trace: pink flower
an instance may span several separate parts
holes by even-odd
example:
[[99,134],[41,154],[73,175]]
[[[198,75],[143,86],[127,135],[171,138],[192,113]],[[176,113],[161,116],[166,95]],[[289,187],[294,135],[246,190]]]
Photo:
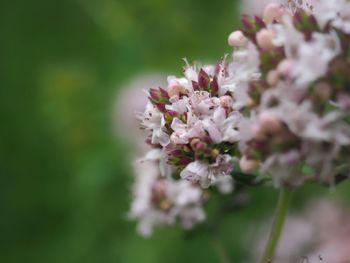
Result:
[[184,170],[180,174],[181,178],[194,182],[199,182],[202,188],[207,188],[211,185],[216,183],[219,177],[221,181],[224,177],[227,183],[227,176],[231,176],[230,175],[233,169],[232,157],[228,155],[218,155],[215,163],[209,165],[204,162],[200,161],[196,161],[191,163],[186,166]]

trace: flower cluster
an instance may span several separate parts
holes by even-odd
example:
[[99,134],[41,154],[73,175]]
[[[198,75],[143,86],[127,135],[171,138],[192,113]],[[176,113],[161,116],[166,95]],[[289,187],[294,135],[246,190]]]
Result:
[[159,169],[159,150],[154,150],[147,155],[143,160],[135,164],[134,168],[137,176],[134,187],[134,201],[131,208],[130,215],[133,218],[138,218],[140,222],[137,230],[144,236],[148,236],[152,234],[154,225],[165,225],[174,224],[178,218],[185,228],[190,228],[196,223],[205,220],[205,215],[201,206],[202,198],[202,192],[200,188],[193,185],[186,181],[177,181],[167,177],[162,176]]
[[[258,53],[245,50],[234,55],[238,58],[235,63],[227,64],[225,59],[213,66],[186,65],[183,78],[168,77],[168,88],[152,88],[149,92],[149,102],[144,113],[140,115],[142,128],[149,131],[148,143],[155,148],[161,148],[168,163],[177,169],[180,177],[193,183],[198,183],[202,188],[207,188],[211,185],[217,185],[222,192],[230,192],[232,188],[232,179],[230,175],[233,170],[233,160],[239,156],[238,143],[242,136],[239,130],[239,125],[243,117],[239,109],[249,103],[249,98],[244,90],[248,89],[248,81],[254,77],[258,68]],[[254,48],[251,44],[250,49]]]
[[144,112],[139,114],[141,126],[148,134],[146,141],[152,148],[142,163],[151,163],[151,168],[144,166],[137,176],[134,192],[135,199],[131,211],[132,217],[141,219],[141,233],[149,234],[154,224],[175,224],[178,218],[183,225],[189,227],[205,219],[201,206],[205,199],[204,194],[210,186],[216,186],[220,193],[229,193],[233,190],[236,172],[254,173],[271,179],[276,187],[297,186],[308,180],[329,184],[336,183],[338,174],[349,175],[350,136],[350,2],[345,0],[315,0],[311,2],[289,1],[286,5],[271,3],[265,9],[262,17],[242,15],[242,29],[229,34],[228,43],[234,48],[231,60],[226,56],[214,65],[185,64],[184,77],[169,76],[167,87],[151,88],[148,92],[149,101]]
[[[300,1],[290,2],[288,6],[273,4],[267,5],[262,19],[256,17],[242,16],[242,34],[257,47],[260,59],[260,70],[261,76],[258,81],[252,80],[248,93],[254,102],[250,112],[252,116],[244,125],[244,130],[249,131],[250,135],[248,139],[244,140],[242,148],[243,160],[251,164],[251,168],[258,168],[265,174],[270,174],[277,186],[286,185],[299,185],[310,177],[326,183],[333,183],[338,172],[348,171],[350,135],[349,116],[349,101],[350,67],[348,54],[350,41],[347,26],[350,21],[350,3],[346,1],[334,0],[336,1],[316,1],[312,4]],[[242,38],[235,38],[233,43],[237,48],[241,47]]]

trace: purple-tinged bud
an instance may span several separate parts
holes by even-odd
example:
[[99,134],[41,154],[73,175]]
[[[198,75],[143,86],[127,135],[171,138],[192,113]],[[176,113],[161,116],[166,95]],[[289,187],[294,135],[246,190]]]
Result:
[[255,170],[259,168],[260,164],[260,162],[255,160],[251,160],[249,159],[244,155],[240,160],[239,165],[240,163],[240,169],[244,172],[250,172]]
[[241,22],[244,28],[244,31],[249,31],[253,30],[255,25],[254,26],[255,22],[254,20],[251,16],[247,15],[242,15],[241,18]]
[[160,87],[159,86],[159,90],[161,94],[162,98],[169,100],[169,97],[168,92],[164,89]]
[[[294,23],[298,24],[302,24],[306,22],[308,22],[310,15],[310,13],[305,10],[301,8],[297,8],[295,12],[294,13],[293,17]],[[317,26],[317,21],[316,24]]]
[[164,112],[166,111],[165,103],[155,103],[155,105],[158,109],[159,111]]
[[175,164],[177,166],[185,166],[194,161],[193,160],[193,159],[189,157],[185,156],[184,156],[178,160]]
[[192,86],[194,91],[196,91],[200,90],[200,88],[198,82],[194,81],[192,81]]
[[169,96],[167,91],[161,88],[157,89],[153,88],[152,87],[149,91],[150,96],[149,97],[150,101],[159,109],[162,111],[166,110],[165,109],[165,104],[168,104],[169,102]]
[[262,132],[270,132],[274,133],[278,132],[283,128],[282,123],[277,117],[272,114],[268,112],[264,112],[259,115],[259,120],[260,128]]
[[310,15],[309,18],[309,22],[313,27],[314,28],[319,28],[317,20],[315,16],[314,15]]
[[212,96],[216,96],[219,90],[219,87],[216,75],[212,80],[210,84],[211,94]]
[[247,45],[248,41],[248,40],[243,34],[241,31],[235,31],[231,33],[228,38],[228,44],[233,47],[245,47]]
[[312,38],[312,33],[316,31],[320,31],[320,30],[319,26],[315,17],[305,10],[300,8],[298,8],[294,14],[293,19],[293,23],[296,29],[304,33],[305,36],[308,41]]
[[263,19],[258,16],[255,16],[255,21],[256,25],[260,28],[265,28],[266,26],[265,21],[264,23]]
[[155,101],[159,101],[161,98],[161,94],[159,90],[154,88],[151,88],[149,91],[149,92],[151,99],[153,99]]
[[177,117],[179,115],[176,111],[170,110],[166,110],[165,113],[172,117]]
[[267,75],[267,79],[266,79],[268,84],[271,86],[275,86],[278,82],[280,80],[278,71],[276,70],[270,70]]
[[183,154],[181,150],[179,149],[174,149],[176,150],[171,150],[167,152],[168,156],[171,157],[181,157]]
[[271,30],[267,29],[262,29],[257,33],[256,38],[256,40],[259,47],[266,50],[269,50],[274,48],[273,39],[275,37],[275,33]]
[[210,78],[208,74],[202,69],[201,68],[198,74],[198,83],[199,87],[206,90],[209,86],[210,82]]

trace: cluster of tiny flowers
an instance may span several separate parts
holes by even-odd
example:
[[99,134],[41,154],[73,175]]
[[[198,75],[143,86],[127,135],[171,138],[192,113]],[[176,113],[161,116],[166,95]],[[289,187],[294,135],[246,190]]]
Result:
[[150,236],[153,232],[154,225],[168,225],[175,224],[178,218],[185,228],[190,228],[196,223],[203,221],[205,218],[205,214],[201,206],[203,194],[201,188],[197,187],[189,182],[182,180],[175,180],[161,174],[159,168],[159,155],[161,154],[159,150],[154,150],[147,154],[145,158],[136,163],[134,167],[136,176],[134,187],[134,201],[131,208],[130,214],[132,218],[138,218],[140,221],[138,227],[138,232],[144,236]]
[[290,1],[285,5],[273,3],[267,5],[262,17],[243,15],[241,30],[229,34],[228,43],[234,48],[232,58],[225,57],[215,65],[186,64],[183,77],[170,76],[166,87],[152,88],[148,91],[149,101],[144,112],[139,114],[141,125],[148,135],[146,141],[152,148],[139,163],[134,188],[134,200],[130,215],[140,220],[140,233],[151,235],[153,226],[179,223],[188,228],[204,220],[203,203],[206,199],[205,194],[212,185],[221,193],[226,194],[233,190],[235,170],[261,175],[272,179],[275,187],[296,186],[310,180],[331,184],[335,183],[337,174],[349,174],[350,137],[350,2],[345,0],[315,0],[311,2]]
[[289,1],[289,5],[271,4],[266,7],[262,18],[242,16],[242,30],[234,33],[237,36],[230,40],[232,45],[241,48],[243,42],[253,43],[258,50],[260,59],[260,79],[250,81],[248,94],[254,102],[250,110],[250,116],[241,127],[241,131],[249,135],[242,143],[241,152],[243,156],[240,162],[245,164],[246,170],[257,169],[264,174],[271,175],[276,186],[291,185],[298,185],[309,179],[313,179],[330,184],[334,183],[336,175],[340,173],[348,174],[350,134],[349,118],[350,104],[350,66],[349,61],[350,37],[348,25],[350,21],[350,2],[344,0],[320,1],[309,3]]

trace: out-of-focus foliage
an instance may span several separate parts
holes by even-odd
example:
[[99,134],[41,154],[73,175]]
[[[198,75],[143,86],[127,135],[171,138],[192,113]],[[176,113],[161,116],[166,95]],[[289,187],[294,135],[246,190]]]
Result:
[[[141,72],[154,70],[179,73],[183,64],[180,58],[215,60],[231,50],[226,46],[226,36],[236,27],[238,20],[238,1],[230,0],[205,1],[201,0],[142,0],[138,1],[116,0],[86,0],[36,1],[3,0],[0,9],[0,114],[1,118],[0,141],[0,243],[0,262],[72,263],[105,262],[218,262],[216,241],[219,237],[233,259],[238,260],[247,252],[243,248],[251,231],[251,223],[265,217],[274,203],[275,194],[269,187],[254,191],[250,207],[222,220],[214,238],[207,233],[186,236],[180,229],[160,230],[150,241],[138,237],[134,230],[135,224],[125,220],[130,198],[130,170],[129,159],[131,152],[127,145],[117,139],[112,128],[115,94],[131,76]],[[298,203],[302,203],[305,194],[301,193]],[[317,188],[316,192],[328,192]]]

